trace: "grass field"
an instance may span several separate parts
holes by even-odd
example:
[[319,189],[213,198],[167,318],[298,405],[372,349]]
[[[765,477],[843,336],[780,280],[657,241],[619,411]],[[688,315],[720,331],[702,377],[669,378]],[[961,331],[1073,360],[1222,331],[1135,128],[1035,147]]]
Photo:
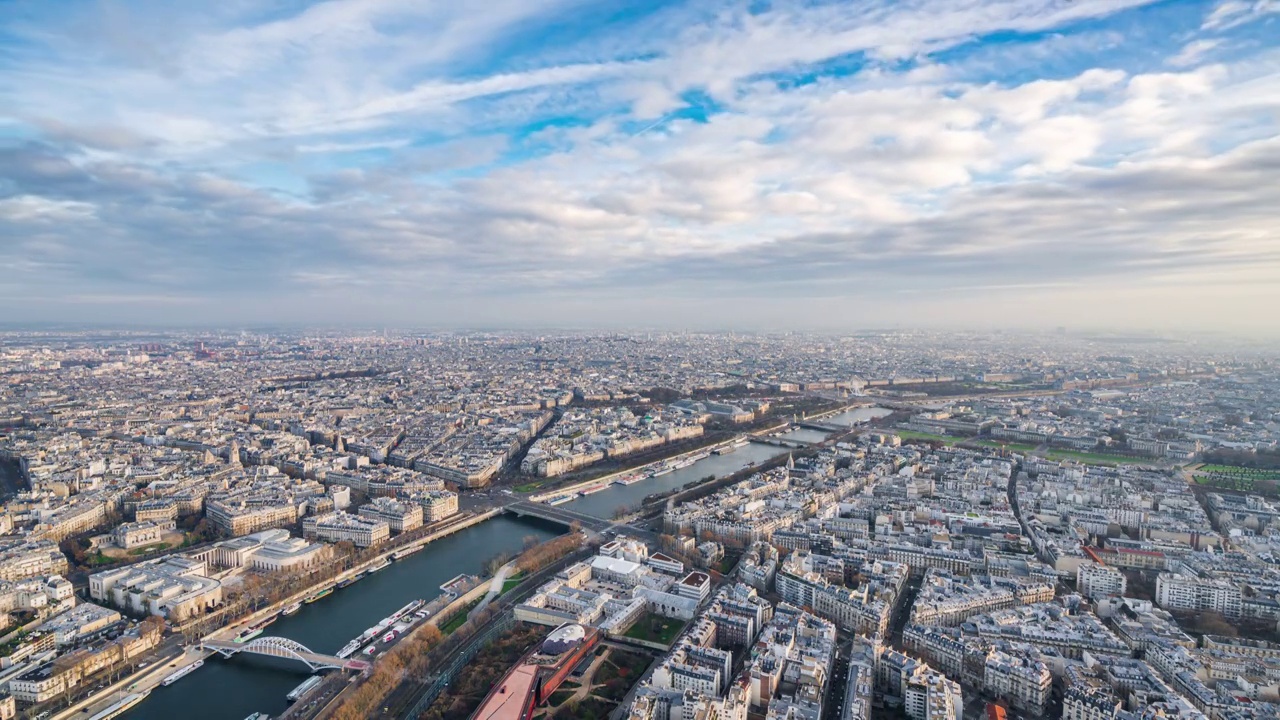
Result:
[[470,612],[473,609],[478,605],[481,599],[478,598],[465,607],[446,623],[439,628],[443,635],[451,634],[465,623]]
[[1059,449],[1052,449],[1045,453],[1047,460],[1073,460],[1089,464],[1111,465],[1130,464],[1151,464],[1154,460],[1115,455]]
[[1256,480],[1280,480],[1280,470],[1275,470],[1211,464],[1205,464],[1196,469],[1196,473],[1213,474],[1222,474],[1243,476],[1252,478]]
[[524,573],[520,572],[507,578],[504,582],[499,595],[504,594],[512,590],[522,582]]
[[956,444],[966,441],[966,438],[940,435],[907,430],[893,430],[892,432],[900,437],[904,440],[912,439],[936,441],[942,442],[948,444]]
[[678,635],[686,624],[681,621],[663,617],[646,612],[625,634],[625,636],[641,640],[669,645]]
[[1266,483],[1271,486],[1263,489],[1269,493],[1275,491],[1274,484],[1280,481],[1280,471],[1272,470],[1210,464],[1199,466],[1192,475],[1197,484],[1246,492],[1254,492],[1258,490],[1257,483]]
[[128,555],[134,556],[143,555],[148,553],[157,552],[169,549],[170,544],[162,542],[155,544],[128,550]]
[[[993,440],[940,435],[907,430],[892,431],[904,440],[925,440],[941,442],[948,445],[967,444],[1025,454],[1035,453],[1036,446],[1024,443],[1004,442]],[[1088,464],[1102,465],[1145,464],[1153,461],[1124,456],[1054,448],[1046,451],[1042,454],[1045,459],[1052,461],[1070,460]]]

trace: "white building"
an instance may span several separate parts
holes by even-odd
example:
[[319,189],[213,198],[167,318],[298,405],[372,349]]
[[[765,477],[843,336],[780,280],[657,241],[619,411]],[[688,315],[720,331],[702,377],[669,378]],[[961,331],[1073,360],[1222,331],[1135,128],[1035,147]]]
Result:
[[390,527],[386,521],[368,519],[342,512],[335,512],[324,515],[308,517],[303,522],[304,537],[318,539],[330,542],[348,541],[359,547],[370,547],[386,541],[390,536]]
[[1127,588],[1126,578],[1122,571],[1113,567],[1097,563],[1082,563],[1077,570],[1077,588],[1080,594],[1093,600],[1098,600],[1108,597],[1122,596]]
[[1202,578],[1178,573],[1163,572],[1157,577],[1156,596],[1156,603],[1167,610],[1200,611],[1209,611],[1218,612],[1230,617],[1240,617],[1242,606],[1242,597],[1240,587],[1231,581]]

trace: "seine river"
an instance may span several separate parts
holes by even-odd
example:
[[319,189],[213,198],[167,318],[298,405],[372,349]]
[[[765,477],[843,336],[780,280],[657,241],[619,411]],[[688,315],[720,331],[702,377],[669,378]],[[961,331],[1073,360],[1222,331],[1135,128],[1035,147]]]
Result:
[[[366,629],[414,599],[432,599],[440,594],[439,585],[460,574],[480,574],[486,561],[499,554],[519,552],[527,535],[547,540],[565,531],[557,525],[502,515],[427,545],[423,550],[317,602],[306,605],[295,615],[278,619],[263,634],[290,638],[319,653],[334,653]],[[124,716],[130,720],[241,720],[254,712],[265,712],[274,717],[287,708],[286,694],[310,675],[303,664],[243,655],[225,661],[217,655],[207,660],[205,666],[168,687],[157,687],[145,701]]]
[[[564,531],[560,526],[503,515],[436,541],[416,554],[300,610],[297,614],[277,620],[264,634],[291,638],[319,653],[333,653],[369,627],[414,599],[432,599],[440,594],[439,585],[460,574],[480,574],[486,561],[499,554],[519,552],[527,535],[546,540]],[[242,655],[226,661],[215,655],[200,669],[168,687],[157,687],[146,700],[124,716],[130,720],[240,720],[259,710],[275,717],[287,707],[286,694],[310,675],[304,665]],[[722,477],[786,452],[777,447],[751,443],[727,455],[711,456],[688,467],[628,486],[615,485],[566,505],[581,512],[609,519],[618,508],[637,505],[648,494],[668,491],[711,476]],[[852,425],[890,413],[882,408],[859,408],[823,420],[829,424]],[[820,431],[799,429],[784,436],[816,442],[826,438]]]

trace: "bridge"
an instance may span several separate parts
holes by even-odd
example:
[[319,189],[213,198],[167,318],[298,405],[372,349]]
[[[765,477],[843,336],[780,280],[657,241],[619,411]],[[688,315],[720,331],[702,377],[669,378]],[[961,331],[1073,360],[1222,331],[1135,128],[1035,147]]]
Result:
[[505,510],[519,516],[530,516],[567,525],[577,521],[584,530],[601,534],[612,529],[642,540],[656,542],[658,538],[656,533],[646,528],[620,521],[608,520],[576,511],[562,506],[555,506],[526,500],[514,502],[506,506]]
[[822,423],[811,420],[799,420],[793,424],[799,427],[831,433],[840,432],[849,432],[852,428],[848,426],[834,424]]
[[599,533],[608,529],[613,525],[611,521],[583,513],[560,506],[555,506],[527,501],[518,501],[506,506],[507,511],[519,516],[531,516],[567,525],[577,522],[585,529]]
[[784,439],[776,437],[766,436],[753,436],[748,437],[749,441],[756,443],[791,449],[804,449],[819,444],[810,442],[791,439]]
[[347,659],[316,653],[296,641],[280,637],[260,637],[250,642],[244,643],[206,639],[201,641],[201,648],[215,651],[227,658],[239,653],[248,653],[303,662],[313,672],[320,669],[339,669],[357,671],[363,671],[370,666],[367,661],[356,659]]

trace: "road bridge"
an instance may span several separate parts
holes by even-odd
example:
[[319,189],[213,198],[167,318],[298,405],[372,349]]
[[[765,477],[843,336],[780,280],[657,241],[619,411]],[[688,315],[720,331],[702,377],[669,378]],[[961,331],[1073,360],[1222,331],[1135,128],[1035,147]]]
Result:
[[585,529],[599,533],[608,529],[613,525],[611,521],[583,513],[560,506],[556,506],[528,501],[517,501],[506,506],[506,510],[518,516],[531,516],[567,525],[577,522]]
[[260,637],[250,642],[240,643],[208,639],[202,640],[200,644],[203,649],[215,651],[227,658],[240,653],[248,653],[303,662],[313,672],[320,669],[339,669],[357,671],[362,671],[370,667],[367,661],[356,659],[346,659],[314,652],[297,642],[287,638],[277,637]]
[[811,420],[801,420],[794,423],[798,427],[816,430],[830,433],[841,432],[847,432],[851,430],[850,426],[845,426],[834,424],[822,423]]
[[791,439],[783,439],[775,437],[765,436],[750,436],[748,441],[752,442],[790,449],[804,449],[819,444],[803,441]]

